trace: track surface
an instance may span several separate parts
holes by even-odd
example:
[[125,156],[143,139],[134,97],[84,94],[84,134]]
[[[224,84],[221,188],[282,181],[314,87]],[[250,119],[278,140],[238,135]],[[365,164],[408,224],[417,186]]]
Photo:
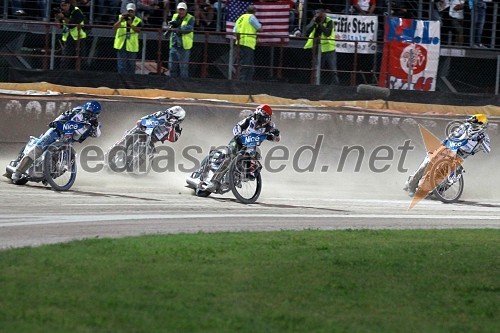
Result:
[[126,176],[121,176],[120,185],[108,185],[100,190],[90,185],[79,185],[71,192],[59,193],[35,184],[31,186],[14,186],[5,179],[0,182],[0,195],[3,199],[0,204],[0,244],[1,248],[37,245],[67,241],[76,239],[162,233],[234,231],[259,231],[313,229],[379,229],[383,228],[400,229],[427,228],[500,228],[500,202],[478,202],[464,201],[458,204],[448,205],[432,200],[426,200],[413,209],[407,210],[410,199],[403,196],[399,199],[377,199],[327,198],[310,193],[306,195],[303,189],[276,196],[266,187],[258,203],[251,205],[241,205],[229,194],[204,198],[195,197],[189,189],[171,190],[162,190],[156,182],[142,183],[140,188],[124,181]]
[[[276,120],[284,136],[281,143],[291,151],[288,166],[304,145],[313,146],[317,140],[317,134],[325,133],[315,172],[300,172],[290,167],[284,172],[274,173],[263,170],[263,193],[256,204],[244,205],[237,202],[231,194],[198,198],[185,185],[185,178],[188,174],[177,171],[152,174],[139,178],[121,174],[86,173],[80,169],[75,183],[71,191],[59,193],[34,182],[24,186],[15,186],[6,178],[0,178],[0,248],[30,246],[88,238],[113,237],[159,233],[320,229],[366,229],[465,228],[500,228],[500,193],[497,180],[500,176],[499,161],[494,151],[500,144],[498,129],[492,131],[493,153],[488,156],[483,155],[466,162],[465,190],[460,203],[446,204],[433,200],[423,200],[413,210],[408,210],[411,200],[401,189],[408,175],[418,164],[425,153],[416,124],[394,125],[399,118],[378,119],[379,125],[361,124],[352,116],[342,110],[331,113],[276,112]],[[239,106],[230,108],[223,105],[205,105],[185,104],[190,118],[186,120],[182,139],[178,143],[164,146],[175,147],[178,157],[185,146],[202,144],[225,144],[230,136],[232,125],[241,118]],[[23,118],[22,122],[14,121],[24,115],[23,110],[4,114],[4,129],[0,134],[0,169],[17,154],[28,134],[38,134],[46,129],[46,125],[55,115],[47,111],[41,113],[40,119]],[[158,105],[137,105],[109,102],[103,115],[104,130],[101,138],[88,141],[107,149],[141,116],[157,109]],[[353,172],[353,156],[348,159],[344,172],[336,171],[342,146],[362,145],[367,150],[361,172]],[[368,158],[380,144],[390,148],[395,158],[378,164],[389,163],[389,171],[381,173],[367,170]],[[400,159],[401,151],[395,148],[409,138],[415,147],[404,161]],[[434,126],[435,131],[444,127],[446,119]],[[403,161],[408,172],[399,172],[399,164]],[[82,150],[83,145],[74,145],[78,153]],[[416,119],[430,126],[426,119]],[[323,173],[324,166],[334,166]],[[274,145],[265,143],[265,150]]]

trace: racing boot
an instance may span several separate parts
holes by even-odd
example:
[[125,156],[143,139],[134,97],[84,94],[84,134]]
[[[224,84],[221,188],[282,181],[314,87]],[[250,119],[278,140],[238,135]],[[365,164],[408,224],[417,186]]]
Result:
[[21,159],[21,160],[17,166],[16,171],[12,174],[11,178],[14,184],[22,178],[22,175],[30,166],[33,162],[33,160],[30,156],[26,155]]

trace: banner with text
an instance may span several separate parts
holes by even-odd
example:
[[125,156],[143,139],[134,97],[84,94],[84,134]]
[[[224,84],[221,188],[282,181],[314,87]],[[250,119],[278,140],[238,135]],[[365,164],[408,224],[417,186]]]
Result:
[[367,43],[371,41],[375,42],[377,38],[378,19],[377,16],[358,16],[350,15],[326,14],[334,21],[334,28],[336,44],[336,51],[342,53],[354,53],[356,43],[347,41],[358,41],[361,43],[357,43],[357,53],[374,54],[377,48],[376,43]]
[[427,21],[390,17],[386,19],[384,39],[384,47],[380,77],[379,85],[387,88],[403,90],[435,91],[440,51],[440,25],[439,21]]

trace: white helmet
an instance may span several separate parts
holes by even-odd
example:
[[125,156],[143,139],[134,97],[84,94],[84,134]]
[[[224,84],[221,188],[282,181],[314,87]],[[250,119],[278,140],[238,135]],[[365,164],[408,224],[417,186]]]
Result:
[[186,115],[186,112],[182,107],[178,106],[174,106],[168,109],[168,114],[172,117],[176,118],[179,121],[177,122],[182,122],[184,119]]

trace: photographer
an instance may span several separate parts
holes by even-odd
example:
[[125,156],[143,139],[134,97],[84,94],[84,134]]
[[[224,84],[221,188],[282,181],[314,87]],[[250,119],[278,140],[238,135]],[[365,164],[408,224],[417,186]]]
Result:
[[303,49],[315,48],[313,49],[314,55],[318,48],[317,43],[319,40],[321,52],[321,68],[327,67],[334,72],[330,84],[338,84],[339,82],[338,77],[336,72],[337,68],[336,64],[335,39],[333,20],[327,16],[324,9],[317,9],[314,16],[310,22],[306,27],[306,34],[308,39]]
[[185,2],[180,2],[177,6],[177,12],[172,16],[172,21],[168,22],[168,32],[170,32],[170,37],[169,68],[170,77],[176,77],[189,78],[189,70],[190,52],[193,46],[194,37],[193,28],[194,30],[195,18],[191,14],[187,13],[187,6]]
[[139,49],[139,34],[143,24],[142,19],[136,16],[136,7],[132,2],[126,5],[126,13],[119,15],[118,21],[113,26],[113,30],[116,30],[114,43],[114,47],[117,51],[117,69],[119,74],[135,74],[135,63]]
[[78,42],[79,44],[80,55],[84,55],[85,46],[84,42],[87,36],[87,35],[84,29],[84,16],[82,11],[77,7],[71,4],[69,0],[62,0],[60,6],[60,10],[56,10],[55,15],[55,20],[62,28],[62,37],[61,39],[64,44],[62,51],[63,58],[61,59],[60,66],[61,69],[75,69],[74,59],[69,57],[79,56],[76,52]]

